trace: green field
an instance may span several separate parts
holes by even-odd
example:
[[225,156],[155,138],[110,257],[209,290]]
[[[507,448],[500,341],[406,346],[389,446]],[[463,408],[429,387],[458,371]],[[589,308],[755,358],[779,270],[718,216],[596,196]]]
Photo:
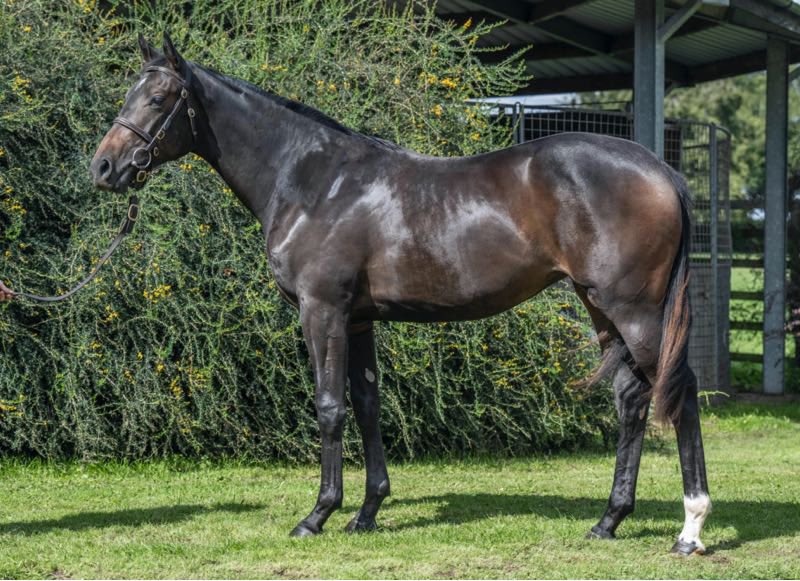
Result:
[[342,530],[361,497],[362,471],[355,466],[345,470],[346,506],[331,519],[324,535],[312,539],[292,540],[286,534],[314,503],[317,467],[161,462],[142,464],[54,465],[6,461],[0,471],[0,577],[122,577],[167,578],[378,577],[495,578],[564,577],[800,578],[800,445],[800,406],[756,407],[733,404],[703,417],[714,511],[703,536],[710,553],[704,557],[678,558],[667,553],[682,524],[680,472],[671,434],[651,438],[643,460],[637,512],[621,526],[617,542],[584,540],[583,536],[605,507],[614,459],[608,451],[511,460],[485,459],[417,462],[390,466],[394,493],[379,516],[381,532],[348,536]]

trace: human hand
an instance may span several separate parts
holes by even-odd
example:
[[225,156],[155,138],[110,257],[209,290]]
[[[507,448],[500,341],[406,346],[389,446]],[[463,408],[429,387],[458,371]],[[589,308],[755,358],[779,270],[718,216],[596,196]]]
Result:
[[14,291],[10,289],[0,280],[0,302],[11,300],[15,295]]

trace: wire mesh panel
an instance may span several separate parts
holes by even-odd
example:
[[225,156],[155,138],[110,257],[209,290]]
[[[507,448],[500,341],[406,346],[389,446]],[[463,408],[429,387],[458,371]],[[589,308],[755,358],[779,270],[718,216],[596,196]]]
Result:
[[[686,176],[694,198],[690,288],[693,322],[689,351],[690,363],[698,378],[700,388],[706,390],[725,390],[729,384],[729,318],[731,251],[730,209],[728,182],[730,166],[730,134],[725,130],[710,124],[682,120],[666,120],[664,156],[666,162]],[[626,112],[558,106],[531,106],[500,104],[492,112],[513,131],[517,143],[564,132],[579,131],[631,139],[633,134],[633,115]]]

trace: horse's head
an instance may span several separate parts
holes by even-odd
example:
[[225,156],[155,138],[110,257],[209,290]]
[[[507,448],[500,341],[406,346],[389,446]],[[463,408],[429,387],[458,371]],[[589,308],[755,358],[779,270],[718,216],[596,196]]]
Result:
[[195,113],[191,93],[191,69],[178,53],[166,32],[164,38],[163,53],[154,48],[139,34],[139,42],[144,62],[140,79],[128,92],[120,113],[101,142],[90,165],[90,169],[95,185],[101,189],[122,192],[130,186],[139,187],[144,184],[150,171],[162,163],[179,158],[189,152],[193,146]]

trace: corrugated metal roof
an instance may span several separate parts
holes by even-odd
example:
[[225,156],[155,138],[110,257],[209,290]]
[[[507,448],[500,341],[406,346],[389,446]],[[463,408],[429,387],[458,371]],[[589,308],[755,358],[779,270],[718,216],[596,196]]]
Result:
[[728,58],[751,53],[765,48],[766,34],[733,25],[721,25],[702,32],[678,37],[666,42],[666,54],[668,58],[690,66],[695,66]]
[[606,58],[599,57],[583,57],[533,61],[528,64],[528,71],[533,74],[535,78],[557,78],[567,76],[580,76],[617,73],[626,72],[626,67]]
[[482,44],[507,44],[517,46],[551,42],[553,37],[543,32],[532,30],[527,26],[511,23],[496,28],[482,40]]
[[[507,0],[499,3],[488,0],[437,0],[436,10],[439,15],[474,13],[478,16],[488,14],[495,18],[504,16],[503,7],[508,7],[520,17],[519,21],[511,21],[495,29],[481,41],[481,45],[533,46],[527,68],[535,77],[551,79],[564,78],[574,86],[584,76],[599,85],[586,90],[601,88],[605,74],[609,82],[618,85],[626,82],[632,72],[633,50],[634,0],[589,0],[561,10],[552,0]],[[704,6],[687,21],[665,45],[668,77],[675,83],[692,83],[695,69],[701,81],[763,69],[760,52],[766,50],[767,31],[779,35],[792,44],[791,62],[800,62],[800,2],[795,0],[791,7],[777,0],[750,0],[751,4],[738,0],[730,0],[730,7]],[[544,16],[535,9],[542,2],[555,11]],[[547,60],[536,54],[536,46],[547,45]],[[530,23],[523,17],[527,13],[542,19]],[[677,10],[673,1],[665,15],[666,19]],[[758,14],[752,13],[752,2],[756,5]],[[773,18],[764,18],[764,13],[772,14]],[[677,0],[677,4],[683,4],[689,0]],[[410,0],[388,0],[402,3]],[[592,37],[589,42],[584,36]]]
[[634,18],[634,3],[629,0],[597,0],[580,5],[565,12],[564,16],[591,28],[603,31],[613,35],[620,35],[631,31]]

